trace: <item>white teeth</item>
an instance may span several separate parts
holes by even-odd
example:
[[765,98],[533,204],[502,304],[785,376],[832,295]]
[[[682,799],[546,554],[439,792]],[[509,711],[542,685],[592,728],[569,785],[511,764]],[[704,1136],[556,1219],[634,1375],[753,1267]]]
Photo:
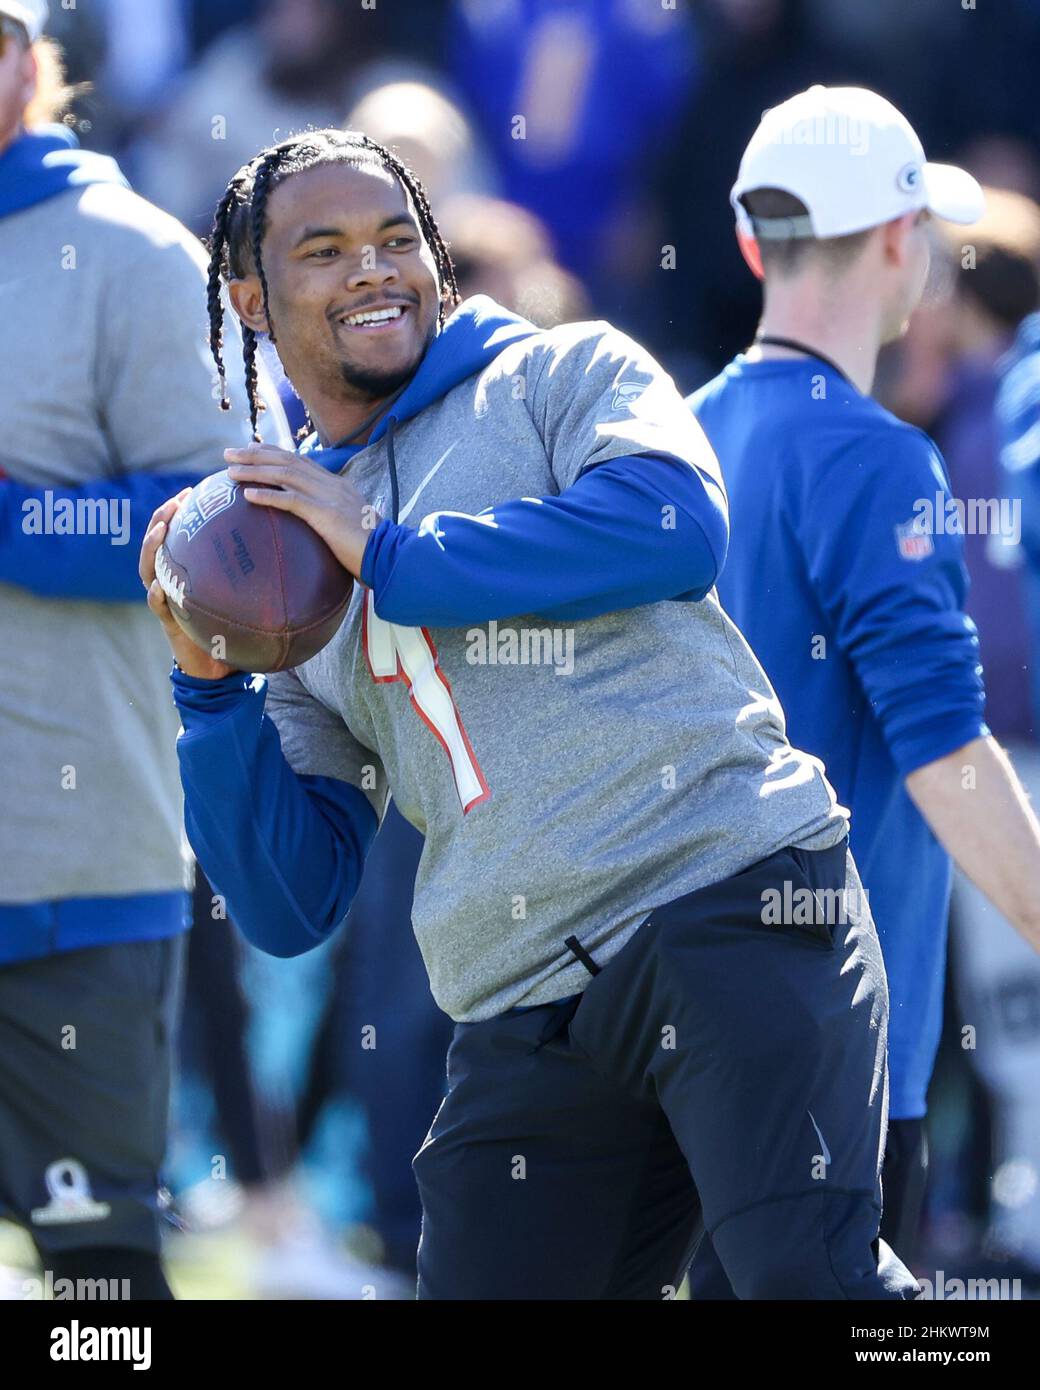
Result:
[[341,321],[354,326],[367,323],[384,322],[399,318],[404,311],[399,305],[374,311],[369,311],[347,316]]

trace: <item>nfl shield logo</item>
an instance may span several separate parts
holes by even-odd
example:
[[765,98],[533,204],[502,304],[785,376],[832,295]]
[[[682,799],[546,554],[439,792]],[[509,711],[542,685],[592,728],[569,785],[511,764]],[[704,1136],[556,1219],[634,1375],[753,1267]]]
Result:
[[920,518],[914,518],[904,524],[896,524],[895,531],[899,552],[903,559],[919,562],[934,552],[934,546],[931,535],[924,529]]
[[238,486],[224,474],[216,474],[200,486],[196,491],[187,507],[178,516],[182,529],[190,541],[205,523],[232,505]]

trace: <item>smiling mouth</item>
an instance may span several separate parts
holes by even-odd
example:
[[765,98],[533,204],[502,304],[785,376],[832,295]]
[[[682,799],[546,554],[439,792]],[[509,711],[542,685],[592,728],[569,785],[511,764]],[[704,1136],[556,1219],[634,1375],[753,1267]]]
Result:
[[381,308],[360,311],[339,317],[336,322],[341,326],[360,331],[369,332],[384,330],[401,321],[406,313],[408,305],[394,305]]

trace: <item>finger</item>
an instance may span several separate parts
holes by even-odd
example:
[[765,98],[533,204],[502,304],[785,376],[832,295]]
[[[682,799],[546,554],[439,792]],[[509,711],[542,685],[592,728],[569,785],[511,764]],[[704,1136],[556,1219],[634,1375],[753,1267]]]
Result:
[[169,522],[184,500],[190,493],[192,489],[190,486],[183,489],[174,497],[169,499],[154,510],[146,528],[146,535],[160,521]]
[[144,538],[139,559],[139,575],[145,588],[149,588],[155,578],[155,558],[158,548],[165,536],[167,528],[166,522],[160,518],[155,524],[151,525]]
[[181,630],[168,605],[166,596],[157,580],[153,580],[148,590],[147,599],[148,607],[161,623],[168,636],[176,637]]
[[274,463],[299,460],[300,456],[292,452],[273,445],[255,444],[224,449],[225,462],[232,463],[251,464],[267,462]]
[[291,482],[295,483],[303,480],[299,470],[284,462],[268,462],[264,463],[230,465],[227,471],[233,481],[248,484],[256,483],[271,486],[281,486]]
[[290,484],[311,495],[316,495],[324,485],[327,489],[331,475],[324,468],[292,455],[283,455],[280,459],[264,462],[230,464],[227,470],[229,477],[235,482],[249,485],[259,483],[271,486],[286,486]]
[[301,516],[311,509],[310,500],[295,490],[286,488],[260,487],[247,486],[243,490],[243,494],[248,501],[261,505],[291,512]]

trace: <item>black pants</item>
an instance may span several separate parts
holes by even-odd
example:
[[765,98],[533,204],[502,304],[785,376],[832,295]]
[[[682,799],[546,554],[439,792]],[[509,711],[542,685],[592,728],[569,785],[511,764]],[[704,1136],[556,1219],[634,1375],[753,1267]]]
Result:
[[27,1227],[47,1268],[55,1255],[80,1250],[130,1250],[156,1255],[161,1247],[160,1170],[166,1145],[174,1034],[180,1005],[185,934],[168,938],[97,945],[0,967],[0,1213]]
[[[882,1173],[883,1205],[880,1232],[881,1238],[907,1262],[913,1261],[927,1174],[927,1149],[923,1119],[889,1120]],[[732,1301],[736,1297],[709,1236],[699,1246],[689,1272],[690,1296],[696,1301]]]
[[[704,1229],[711,1235],[727,1277],[741,1299],[910,1299],[918,1292],[911,1275],[878,1237],[888,992],[877,937],[845,845],[818,853],[787,849],[729,879],[661,907],[577,998],[456,1028],[448,1060],[448,1092],[414,1165],[424,1210],[419,1256],[419,1297],[435,1299],[660,1299],[674,1296]],[[841,921],[801,924],[790,903],[818,902],[820,889],[842,898]],[[779,897],[785,921],[773,926],[765,905]]]

